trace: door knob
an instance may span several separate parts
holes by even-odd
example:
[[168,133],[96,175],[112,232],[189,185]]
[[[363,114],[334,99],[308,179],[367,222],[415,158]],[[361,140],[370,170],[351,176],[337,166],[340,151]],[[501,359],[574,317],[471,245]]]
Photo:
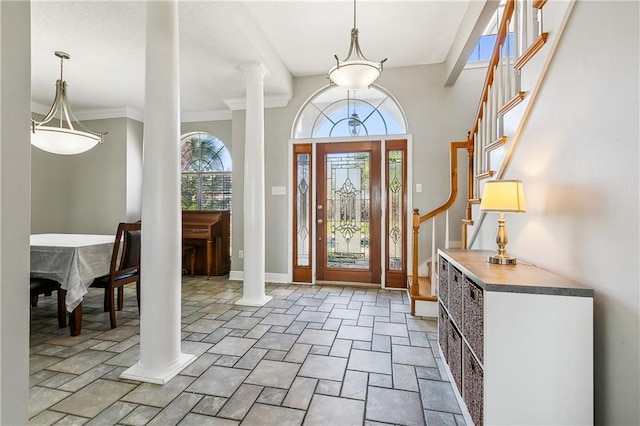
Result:
[[320,224],[324,223],[323,222],[323,220],[321,219],[317,219],[317,223]]

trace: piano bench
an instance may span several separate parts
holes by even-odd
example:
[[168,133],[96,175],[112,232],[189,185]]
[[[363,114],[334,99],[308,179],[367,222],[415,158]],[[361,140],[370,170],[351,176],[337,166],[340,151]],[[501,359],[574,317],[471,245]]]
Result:
[[182,252],[183,260],[185,255],[189,254],[190,268],[189,272],[191,276],[194,276],[195,270],[196,246],[184,245],[186,246],[182,246]]

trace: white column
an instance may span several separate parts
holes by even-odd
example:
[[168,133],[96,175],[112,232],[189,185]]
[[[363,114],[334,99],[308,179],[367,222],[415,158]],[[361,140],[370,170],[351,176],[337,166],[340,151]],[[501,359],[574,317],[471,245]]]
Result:
[[28,423],[29,375],[29,270],[29,256],[31,156],[30,133],[27,128],[30,116],[30,51],[31,45],[30,32],[30,3],[21,1],[14,2],[0,1],[0,114],[0,331],[0,425],[20,425]]
[[161,384],[166,383],[197,357],[181,353],[181,222],[180,199],[179,103],[178,5],[176,1],[147,2],[146,65],[142,200],[141,299],[140,356],[139,362],[121,374],[121,378]]
[[244,171],[244,250],[243,297],[235,303],[253,306],[261,306],[268,302],[273,297],[265,295],[265,213],[264,130],[264,84],[265,68],[260,64],[249,64],[242,67],[246,77],[246,117]]

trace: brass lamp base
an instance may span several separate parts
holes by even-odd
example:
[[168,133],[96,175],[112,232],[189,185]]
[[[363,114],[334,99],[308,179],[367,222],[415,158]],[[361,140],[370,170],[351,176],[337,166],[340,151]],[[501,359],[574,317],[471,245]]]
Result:
[[495,256],[488,256],[487,258],[487,262],[492,264],[509,265],[514,265],[517,263],[517,259],[513,257],[501,256],[497,255]]

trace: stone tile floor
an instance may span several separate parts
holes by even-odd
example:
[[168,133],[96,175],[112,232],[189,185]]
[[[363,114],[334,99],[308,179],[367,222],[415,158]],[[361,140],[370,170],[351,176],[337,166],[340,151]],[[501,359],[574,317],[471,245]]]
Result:
[[360,425],[464,425],[464,419],[436,349],[437,325],[435,321],[411,316],[406,292],[348,287],[267,284],[266,292],[274,298],[262,308],[233,305],[242,293],[242,283],[220,278],[184,277],[182,285],[182,352],[197,355],[197,360],[164,386],[119,379],[119,375],[139,359],[139,319],[133,290],[126,290],[125,310],[118,312],[118,328],[110,330],[108,315],[102,311],[102,290],[92,288],[85,297],[82,335],[70,338],[67,329],[57,329],[55,297],[42,297],[37,307],[32,308],[31,330],[29,424],[88,425]]

